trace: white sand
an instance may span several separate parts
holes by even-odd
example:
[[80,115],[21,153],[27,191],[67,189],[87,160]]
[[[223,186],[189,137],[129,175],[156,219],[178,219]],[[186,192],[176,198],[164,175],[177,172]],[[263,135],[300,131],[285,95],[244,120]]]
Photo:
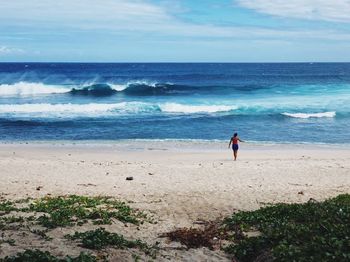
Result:
[[[238,162],[231,161],[232,154],[225,143],[152,142],[136,141],[130,142],[95,144],[52,144],[48,143],[36,144],[0,144],[0,159],[1,173],[0,188],[1,196],[10,199],[45,196],[46,194],[57,195],[73,194],[114,196],[127,201],[133,201],[132,206],[153,213],[159,223],[155,225],[143,225],[141,237],[152,242],[157,241],[158,234],[173,230],[178,227],[191,227],[196,220],[212,220],[230,215],[237,210],[253,210],[268,203],[285,202],[305,202],[311,198],[321,200],[343,193],[350,193],[350,148],[337,146],[285,145],[267,145],[241,144]],[[220,251],[210,251],[206,249],[183,251],[175,251],[170,248],[168,253],[172,259],[189,260],[227,260],[226,256]],[[132,176],[134,181],[126,181],[126,176]],[[36,190],[38,186],[42,187],[40,191]],[[9,248],[10,253],[14,250]]]

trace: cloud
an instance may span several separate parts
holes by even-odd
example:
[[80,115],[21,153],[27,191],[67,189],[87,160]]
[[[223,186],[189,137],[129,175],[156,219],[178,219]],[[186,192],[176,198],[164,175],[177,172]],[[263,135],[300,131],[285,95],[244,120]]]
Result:
[[238,0],[238,4],[243,7],[247,8],[252,9],[260,13],[277,16],[291,18],[303,19],[312,20],[320,20],[332,22],[339,22],[350,23],[350,0],[295,0],[291,1],[285,0]]
[[0,55],[1,55],[15,54],[24,53],[24,50],[23,49],[15,48],[11,48],[7,46],[0,46]]
[[[58,34],[68,29],[78,32],[82,31],[91,33],[103,31],[112,34],[126,34],[148,38],[157,37],[163,39],[170,37],[195,38],[204,38],[211,40],[223,38],[238,39],[284,39],[291,38],[296,39],[300,38],[340,40],[350,40],[350,34],[345,32],[320,30],[294,30],[272,29],[255,26],[248,27],[240,26],[220,26],[212,24],[186,22],[176,17],[166,4],[162,5],[153,4],[149,1],[139,0],[61,0],[57,1],[47,0],[38,0],[32,1],[22,0],[14,1],[0,1],[0,9],[2,13],[0,17],[0,24],[9,25],[22,29],[22,34],[28,34],[27,28],[34,28],[38,32],[50,32],[50,34]],[[276,10],[277,6],[281,9],[287,8],[290,12],[298,12],[289,10],[298,7],[302,10],[306,9],[302,3],[327,2],[319,0],[296,0],[288,4],[288,1],[276,0],[240,0],[239,3],[243,6],[255,9],[259,11],[268,10]],[[345,1],[335,0],[332,4]]]
[[55,24],[59,23],[63,25],[78,23],[88,25],[96,23],[108,25],[111,23],[120,23],[127,24],[128,21],[132,24],[142,24],[146,26],[150,23],[161,23],[166,20],[171,18],[162,7],[137,0],[65,0],[54,1],[50,0],[37,0],[33,1],[23,0],[18,0],[14,1],[0,1],[0,10],[2,10],[1,20],[9,20],[24,24],[28,22],[33,23],[40,23]]

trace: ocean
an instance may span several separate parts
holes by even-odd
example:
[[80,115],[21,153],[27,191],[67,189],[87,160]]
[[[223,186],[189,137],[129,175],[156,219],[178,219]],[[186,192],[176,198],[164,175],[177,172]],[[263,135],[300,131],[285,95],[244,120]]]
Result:
[[228,140],[234,132],[238,132],[241,139],[254,142],[271,143],[313,143],[346,144],[350,143],[350,63],[0,63],[0,140],[5,141],[92,140],[158,139],[205,140]]

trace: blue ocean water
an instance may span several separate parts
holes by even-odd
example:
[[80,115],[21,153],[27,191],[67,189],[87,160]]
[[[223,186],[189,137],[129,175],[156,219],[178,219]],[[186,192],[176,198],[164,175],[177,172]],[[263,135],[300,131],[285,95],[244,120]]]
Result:
[[227,140],[234,132],[238,132],[242,139],[253,141],[300,143],[350,143],[350,63],[182,63],[0,63],[0,140],[109,140],[132,139],[186,139]]

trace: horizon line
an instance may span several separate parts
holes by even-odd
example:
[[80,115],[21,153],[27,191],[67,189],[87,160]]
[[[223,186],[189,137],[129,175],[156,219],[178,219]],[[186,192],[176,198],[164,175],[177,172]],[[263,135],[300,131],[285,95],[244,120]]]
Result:
[[335,63],[340,63],[338,64],[345,63],[350,63],[350,61],[327,61],[329,62],[323,61],[316,61],[318,62],[310,61],[279,61],[251,62],[217,62],[219,61],[213,62],[209,61],[199,62],[194,61],[186,62],[185,61],[181,62],[167,61],[168,62],[162,61],[163,62],[152,61],[144,62],[140,61],[134,62],[123,61],[119,62],[114,62],[92,61],[0,61],[0,64],[21,63],[40,63],[44,64],[49,63],[69,63],[74,64],[72,63],[89,64],[132,64],[130,63],[137,64],[191,64],[263,64],[263,63],[267,64],[271,64],[292,63],[299,64],[303,63],[304,64],[308,64]]

